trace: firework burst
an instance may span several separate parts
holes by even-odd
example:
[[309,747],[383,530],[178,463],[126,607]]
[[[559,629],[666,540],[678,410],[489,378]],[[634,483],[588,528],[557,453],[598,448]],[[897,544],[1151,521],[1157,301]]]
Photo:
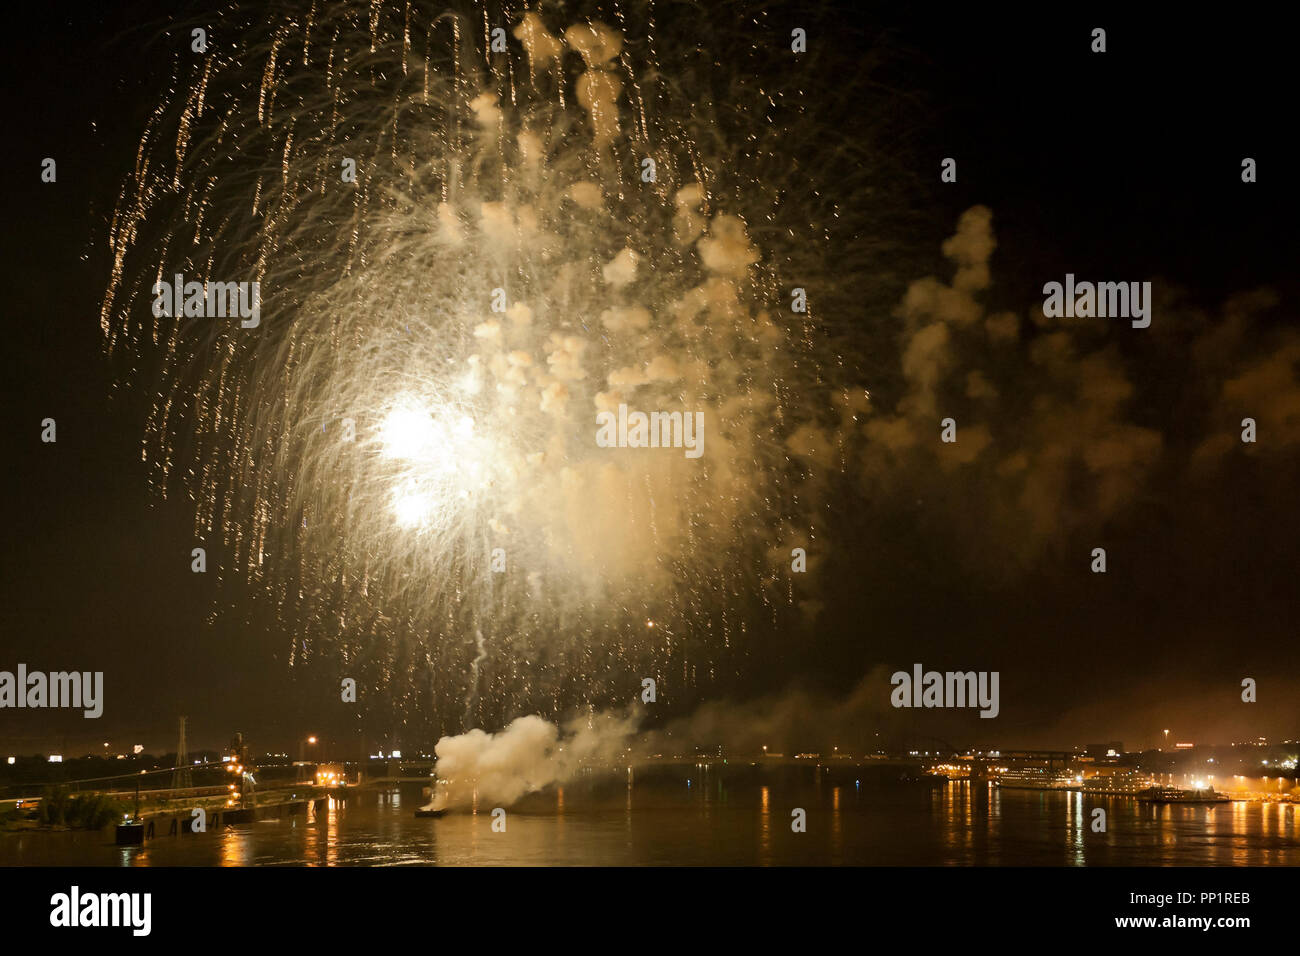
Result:
[[[711,168],[691,131],[707,121],[660,78],[651,6],[639,20],[562,22],[536,14],[387,11],[378,6],[319,8],[256,22],[232,8],[222,32],[242,41],[181,63],[173,92],[152,115],[112,225],[114,269],[101,314],[106,345],[134,378],[157,366],[162,371],[142,450],[162,495],[182,490],[195,502],[198,537],[221,544],[223,582],[271,601],[289,637],[288,660],[358,678],[364,701],[383,701],[385,719],[424,713],[437,729],[631,698],[647,675],[680,689],[717,682],[742,664],[748,631],[777,628],[791,595],[778,572],[808,527],[785,437],[797,426],[782,395],[801,394],[790,344],[809,330],[787,327],[788,295],[745,221],[715,196],[717,145]],[[261,325],[151,315],[151,285],[174,274],[261,284]],[[704,455],[695,461],[672,449],[599,448],[595,414],[620,406],[704,414]]]

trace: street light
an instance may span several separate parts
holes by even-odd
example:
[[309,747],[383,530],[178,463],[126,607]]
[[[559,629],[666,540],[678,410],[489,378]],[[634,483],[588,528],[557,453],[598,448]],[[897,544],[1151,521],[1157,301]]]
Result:
[[315,745],[317,742],[317,736],[311,735],[304,741],[300,740],[299,749],[299,782],[303,782],[308,777],[305,773],[305,765],[306,761],[305,752],[306,745]]

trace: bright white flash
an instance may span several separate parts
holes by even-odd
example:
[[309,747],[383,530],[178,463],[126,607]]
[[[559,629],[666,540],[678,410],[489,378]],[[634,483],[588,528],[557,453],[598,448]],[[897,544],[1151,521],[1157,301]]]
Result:
[[398,524],[404,528],[418,528],[428,523],[433,513],[433,501],[430,495],[421,491],[414,482],[408,482],[395,493],[393,501],[393,511]]
[[385,418],[380,429],[380,438],[383,448],[382,452],[385,458],[416,460],[428,457],[434,450],[437,443],[437,430],[433,418],[428,409],[404,402],[393,408]]
[[424,529],[447,518],[447,512],[468,497],[478,483],[484,469],[481,458],[486,449],[477,438],[473,418],[450,409],[435,409],[413,398],[403,397],[396,402],[380,424],[381,457],[402,463],[392,494],[392,510],[398,524],[403,528]]
[[426,461],[442,460],[453,466],[458,456],[463,456],[474,436],[474,422],[468,415],[443,413],[437,414],[428,407],[408,399],[397,403],[382,422],[380,429],[383,457],[411,461]]

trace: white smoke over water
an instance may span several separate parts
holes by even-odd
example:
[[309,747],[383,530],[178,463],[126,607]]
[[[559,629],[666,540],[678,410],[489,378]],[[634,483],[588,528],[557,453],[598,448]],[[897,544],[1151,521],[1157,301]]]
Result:
[[639,716],[606,713],[572,720],[562,728],[534,714],[517,718],[496,734],[476,729],[460,735],[443,737],[436,746],[438,785],[430,809],[455,809],[481,804],[491,807],[511,805],[521,797],[567,781],[585,766],[607,767],[619,757],[625,758],[640,720]]
[[870,732],[893,715],[888,702],[889,676],[886,668],[875,668],[849,694],[840,698],[798,689],[747,701],[714,701],[702,707],[689,717],[673,720],[660,729],[642,730],[644,710],[611,711],[576,717],[559,726],[534,714],[517,718],[495,734],[478,729],[440,739],[435,747],[437,784],[429,809],[508,806],[529,794],[569,782],[583,769],[602,771],[633,765],[648,758],[689,756],[699,752],[754,755],[770,744],[773,753],[783,749],[830,749],[834,741],[861,751],[879,742]]

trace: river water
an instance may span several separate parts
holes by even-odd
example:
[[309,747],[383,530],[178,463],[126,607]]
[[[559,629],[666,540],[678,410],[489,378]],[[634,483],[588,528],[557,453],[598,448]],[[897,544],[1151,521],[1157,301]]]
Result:
[[[1127,798],[982,787],[973,797],[969,783],[868,785],[864,782],[821,783],[710,780],[706,774],[699,779],[599,786],[581,783],[529,796],[506,811],[504,832],[495,832],[490,806],[433,819],[416,818],[413,811],[424,803],[419,784],[357,791],[320,812],[212,829],[207,834],[152,838],[142,849],[113,846],[112,832],[13,832],[0,835],[0,865],[204,866],[323,865],[1046,865],[1300,865],[1300,807],[1292,804],[1242,802],[1208,806],[1150,805]],[[1107,811],[1106,833],[1091,832],[1092,811],[1099,806]],[[806,811],[806,832],[792,832],[792,812]]]

